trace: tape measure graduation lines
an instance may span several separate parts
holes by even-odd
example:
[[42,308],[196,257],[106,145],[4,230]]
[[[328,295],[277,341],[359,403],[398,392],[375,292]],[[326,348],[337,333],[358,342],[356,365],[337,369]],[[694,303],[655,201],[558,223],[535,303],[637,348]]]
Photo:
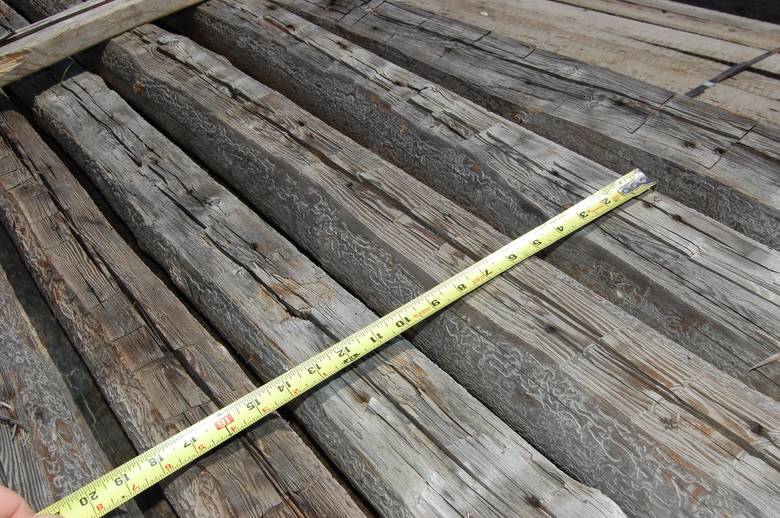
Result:
[[634,170],[512,242],[407,303],[200,421],[97,479],[43,510],[38,514],[50,514],[78,518],[99,517],[104,515],[260,420],[267,415],[351,364],[383,344],[527,258],[604,214],[651,188],[655,184],[639,170]]

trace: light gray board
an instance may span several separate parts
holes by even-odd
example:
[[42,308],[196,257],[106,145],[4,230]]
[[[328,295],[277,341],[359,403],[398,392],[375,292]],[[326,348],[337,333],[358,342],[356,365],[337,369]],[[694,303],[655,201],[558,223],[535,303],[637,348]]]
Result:
[[[660,180],[658,190],[772,248],[780,249],[780,160],[753,142],[758,122],[613,72],[550,53],[478,28],[383,0],[348,0],[335,3],[324,0],[277,0],[273,2],[291,9],[402,66],[443,85],[545,137],[617,171],[641,167]],[[766,123],[763,134],[775,151],[780,147],[780,130]]]
[[[267,2],[213,1],[170,20],[170,25],[229,58],[233,64],[267,84],[462,205],[508,235],[519,235],[619,176],[612,171],[508,121],[341,38]],[[780,363],[750,373],[747,369],[780,350],[780,254],[658,192],[602,221],[597,228],[582,232],[544,256],[550,263],[732,376],[776,399],[780,399]]]
[[[766,513],[778,504],[778,404],[736,381],[587,290],[543,261],[533,259],[434,318],[412,333],[414,343],[560,465],[608,493],[631,513],[685,514],[700,515],[727,509]],[[417,181],[373,155],[274,92],[245,76],[225,61],[183,39],[148,26],[111,41],[97,58],[97,68],[112,84],[184,146],[199,157],[377,311],[386,312],[507,241],[506,237]],[[88,152],[71,131],[61,129],[68,116],[53,117],[54,102],[37,109],[42,122],[74,154]]]

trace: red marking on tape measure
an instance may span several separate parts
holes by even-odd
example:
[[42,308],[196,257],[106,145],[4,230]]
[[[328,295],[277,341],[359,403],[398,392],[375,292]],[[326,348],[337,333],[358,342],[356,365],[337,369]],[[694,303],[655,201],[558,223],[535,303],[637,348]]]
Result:
[[222,417],[215,422],[215,426],[217,430],[219,430],[225,428],[234,421],[234,419],[231,414],[227,414],[226,416]]

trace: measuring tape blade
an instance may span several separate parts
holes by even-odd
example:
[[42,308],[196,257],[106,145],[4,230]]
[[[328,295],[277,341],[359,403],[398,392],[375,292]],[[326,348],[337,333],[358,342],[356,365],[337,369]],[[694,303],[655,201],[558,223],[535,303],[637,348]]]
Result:
[[527,258],[618,206],[651,188],[655,184],[639,170],[634,170],[510,243],[400,307],[214,413],[67,496],[39,513],[78,518],[101,517],[257,422],[269,414],[348,366],[383,344]]

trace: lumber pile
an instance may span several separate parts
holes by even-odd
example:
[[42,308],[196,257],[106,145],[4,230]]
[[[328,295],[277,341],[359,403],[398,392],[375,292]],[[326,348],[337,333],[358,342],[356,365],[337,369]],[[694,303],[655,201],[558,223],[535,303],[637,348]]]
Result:
[[[89,152],[94,165],[86,172],[94,177],[147,251],[160,261],[197,306],[238,349],[239,353],[264,380],[275,376],[331,341],[333,336],[342,336],[375,318],[197,166],[89,74],[82,74],[36,97],[36,110],[75,139],[61,142],[75,156]],[[533,501],[542,501],[547,512],[564,516],[575,505],[585,515],[620,515],[613,503],[566,477],[410,345],[401,341],[360,365],[356,371],[326,385],[297,404],[294,411],[313,438],[378,508],[389,514],[403,510],[412,514],[442,513],[444,509],[507,515],[533,510]],[[384,438],[381,444],[365,443],[365,435]],[[116,132],[116,140],[105,138],[105,124]],[[484,486],[486,479],[498,485],[497,489]],[[83,115],[65,119],[60,113]],[[463,459],[470,459],[466,466],[456,464]],[[136,200],[126,207],[121,200]]]
[[[204,3],[155,25],[144,25],[6,88],[13,98],[0,96],[0,220],[136,449],[145,449],[369,323],[616,178],[629,163],[643,162],[667,189],[644,196],[459,301],[171,478],[161,489],[178,516],[284,516],[525,516],[538,513],[555,516],[770,516],[780,505],[780,368],[748,369],[780,351],[780,256],[778,252],[774,129],[649,85],[394,3],[221,0]],[[77,4],[77,0],[8,0],[33,21]],[[0,2],[4,26],[22,28],[24,21]],[[738,159],[753,165],[733,178]],[[284,9],[289,5],[317,24]]]
[[[238,352],[265,380],[279,373],[331,341],[376,318],[314,266],[141,118],[91,74],[83,73],[35,97],[36,110],[66,124],[60,127],[79,140],[62,144],[74,157],[94,164],[86,173],[107,175],[97,182],[137,234],[142,246],[159,259],[199,308],[238,348]],[[452,509],[465,513],[520,515],[542,505],[549,514],[566,516],[575,508],[580,515],[622,516],[616,506],[602,495],[568,478],[405,341],[398,341],[342,378],[322,387],[294,408],[309,433],[380,511],[387,513],[440,514]],[[33,81],[20,84],[17,92],[25,98],[41,88]],[[232,380],[236,377],[220,365],[212,368]],[[215,354],[200,350],[191,357],[210,359]],[[365,435],[384,438],[382,443],[366,442]],[[317,512],[324,516],[343,515],[326,509]],[[105,127],[111,127],[115,139],[106,139]],[[139,300],[159,300],[159,295],[147,294]],[[131,206],[120,206],[118,200],[136,200]],[[167,313],[160,312],[148,317],[153,322]],[[317,514],[312,506],[304,511]]]
[[[139,450],[147,449],[243,393],[254,385],[222,345],[215,341],[111,227],[65,165],[50,150],[6,97],[2,99],[4,168],[3,183],[0,195],[0,218],[11,233],[30,271],[101,387],[128,435]],[[260,513],[276,508],[282,516],[317,508],[349,515],[349,499],[327,470],[280,417],[265,420],[244,442],[232,443],[214,456],[204,459],[171,480],[164,492],[178,514],[209,517],[219,514],[226,504],[235,505],[234,513]],[[285,474],[277,480],[269,478],[268,473]],[[362,515],[353,504],[351,515]]]
[[[169,21],[170,25],[227,57],[244,71],[261,80],[443,194],[471,210],[504,233],[515,236],[549,218],[616,177],[616,173],[465,100],[449,90],[425,80],[267,2],[226,1],[206,4]],[[670,198],[658,193],[617,213],[596,228],[572,237],[545,257],[548,261],[601,295],[726,372],[776,399],[780,398],[780,366],[748,372],[749,367],[780,351],[780,321],[777,317],[780,286],[774,280],[780,261],[780,254],[706,217]]]
[[283,5],[408,69],[447,87],[521,125],[617,172],[639,166],[659,180],[658,190],[772,248],[780,248],[780,197],[780,185],[776,172],[780,158],[780,134],[776,126],[741,117],[633,79],[525,45],[478,28],[382,0],[371,2],[350,1],[333,4],[303,0],[283,0],[274,2]]
[[[757,512],[778,496],[764,484],[772,480],[778,456],[771,441],[755,449],[763,431],[770,440],[776,417],[773,402],[729,379],[643,325],[588,292],[542,261],[532,260],[517,271],[445,312],[412,335],[414,342],[562,467],[604,490],[630,512],[667,509],[699,510],[754,505]],[[181,38],[147,25],[112,41],[96,58],[96,67],[109,83],[237,190],[373,308],[384,312],[464,266],[472,258],[505,242],[506,238],[447,200],[317,120],[280,95],[256,83],[214,55]],[[98,176],[93,163],[107,153],[84,135],[86,117],[75,121],[61,94],[37,95],[33,107],[42,124],[74,156],[91,155],[78,160],[128,222],[139,216],[122,213],[129,197],[116,195],[117,187]],[[695,465],[701,489],[693,499],[674,477],[666,484],[656,478],[659,471],[678,473],[681,479]],[[172,262],[172,249],[156,251],[163,238],[140,240],[161,263]],[[613,444],[620,449],[620,476],[610,476],[608,457]],[[664,423],[677,415],[683,420],[671,441]],[[769,500],[762,502],[741,493],[746,484]],[[736,450],[750,459],[748,472],[733,455]],[[559,393],[567,393],[567,405],[558,404]],[[719,431],[711,435],[701,433],[708,426]],[[225,314],[207,317],[215,324]],[[739,408],[723,397],[739,399]],[[503,310],[497,312],[494,301],[500,300]],[[761,430],[750,424],[761,421]]]

